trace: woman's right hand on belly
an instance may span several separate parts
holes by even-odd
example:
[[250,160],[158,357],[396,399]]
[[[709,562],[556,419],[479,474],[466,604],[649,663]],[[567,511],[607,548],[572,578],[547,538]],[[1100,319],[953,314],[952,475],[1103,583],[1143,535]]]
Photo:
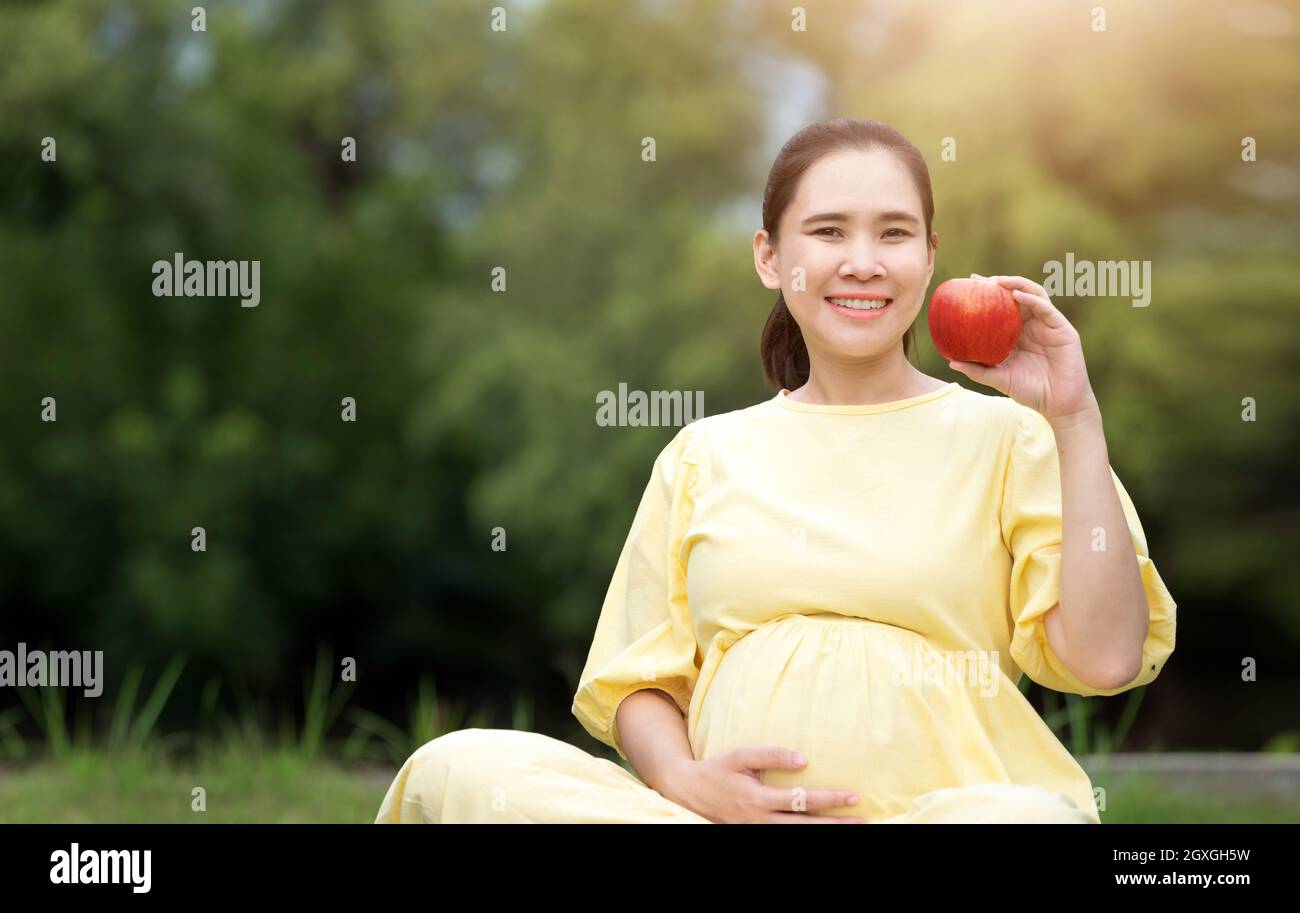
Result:
[[755,745],[736,747],[703,760],[683,760],[671,769],[667,797],[715,823],[866,824],[864,819],[848,816],[815,814],[820,810],[857,804],[858,798],[850,791],[794,788],[782,789],[765,785],[758,776],[758,771],[769,768],[796,770],[806,766],[806,759],[797,762],[794,750],[775,746]]

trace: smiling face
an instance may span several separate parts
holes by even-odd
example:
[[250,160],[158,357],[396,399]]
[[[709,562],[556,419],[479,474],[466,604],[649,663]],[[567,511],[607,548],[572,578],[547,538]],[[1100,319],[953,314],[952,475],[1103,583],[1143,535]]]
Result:
[[[755,265],[767,288],[780,289],[790,313],[799,326],[811,358],[861,359],[901,353],[901,340],[919,312],[934,269],[934,246],[927,244],[921,198],[908,169],[889,151],[877,148],[869,151],[843,150],[822,157],[803,174],[796,193],[780,219],[775,249],[763,229],[755,235]],[[856,304],[878,303],[862,296],[889,298],[889,305],[880,311],[838,306],[827,299],[857,295]],[[800,267],[804,273],[800,282],[794,271]]]

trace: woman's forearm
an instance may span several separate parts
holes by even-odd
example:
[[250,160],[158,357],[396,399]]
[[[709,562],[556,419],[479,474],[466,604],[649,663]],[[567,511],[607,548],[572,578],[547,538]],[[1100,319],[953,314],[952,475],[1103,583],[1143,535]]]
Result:
[[[1055,632],[1063,642],[1052,646],[1079,680],[1097,687],[1114,688],[1130,682],[1139,672],[1149,619],[1147,598],[1124,512],[1112,479],[1100,410],[1094,406],[1087,413],[1052,422],[1057,443],[1062,488],[1063,538],[1060,577],[1059,630],[1048,627],[1049,641]],[[1104,533],[1104,547],[1099,547],[1098,533]]]
[[643,783],[670,799],[674,799],[673,774],[685,762],[695,761],[687,734],[686,721],[673,698],[659,689],[643,689],[632,693],[622,700],[616,712],[616,725],[622,749]]

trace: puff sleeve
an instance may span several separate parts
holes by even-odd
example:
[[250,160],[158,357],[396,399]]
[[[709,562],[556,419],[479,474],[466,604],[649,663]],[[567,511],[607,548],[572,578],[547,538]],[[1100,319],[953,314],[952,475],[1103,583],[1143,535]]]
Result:
[[1048,420],[1035,410],[1016,404],[1020,413],[1006,471],[1001,508],[1002,536],[1012,558],[1009,595],[1010,616],[1013,625],[1010,654],[1021,670],[1034,681],[1053,690],[1089,696],[1110,696],[1154,681],[1175,646],[1176,605],[1149,555],[1146,539],[1132,501],[1112,468],[1111,474],[1127,523],[1149,606],[1149,629],[1142,649],[1143,664],[1136,678],[1115,689],[1099,690],[1079,681],[1055,654],[1048,641],[1043,616],[1059,602],[1062,532],[1062,506],[1059,462],[1054,432]]
[[699,465],[695,429],[688,423],[658,455],[609,584],[571,710],[587,732],[627,760],[615,724],[615,712],[623,699],[635,691],[650,688],[662,689],[673,698],[685,716],[700,669],[697,645],[687,599],[682,551],[684,536],[692,514]]

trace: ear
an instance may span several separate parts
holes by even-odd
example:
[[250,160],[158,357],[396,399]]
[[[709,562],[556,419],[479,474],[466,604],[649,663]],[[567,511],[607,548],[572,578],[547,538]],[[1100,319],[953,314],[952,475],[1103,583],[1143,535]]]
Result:
[[775,290],[780,290],[779,259],[775,249],[771,244],[768,233],[765,229],[759,229],[754,236],[754,251],[755,267],[760,279],[767,288]]

